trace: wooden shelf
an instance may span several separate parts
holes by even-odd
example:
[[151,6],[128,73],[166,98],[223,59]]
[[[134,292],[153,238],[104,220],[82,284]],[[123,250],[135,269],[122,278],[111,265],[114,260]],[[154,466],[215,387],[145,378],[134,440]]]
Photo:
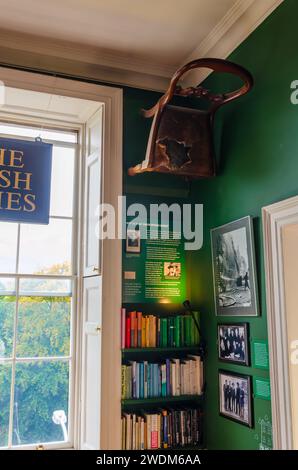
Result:
[[147,357],[160,359],[163,358],[179,358],[183,357],[187,355],[199,355],[198,350],[198,346],[188,346],[186,347],[171,347],[155,348],[134,348],[122,349],[122,356],[123,360],[128,360],[136,358],[139,362]]
[[155,408],[161,406],[168,406],[176,404],[181,405],[201,402],[203,399],[203,395],[182,395],[180,396],[176,396],[158,397],[142,399],[126,399],[121,401],[123,409],[126,408],[136,408],[134,407],[143,408],[148,408],[146,407]]

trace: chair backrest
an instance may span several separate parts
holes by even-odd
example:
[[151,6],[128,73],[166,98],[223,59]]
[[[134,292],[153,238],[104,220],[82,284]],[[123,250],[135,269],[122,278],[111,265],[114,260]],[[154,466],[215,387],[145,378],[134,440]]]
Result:
[[[149,138],[145,160],[128,171],[131,176],[147,171],[169,173],[190,177],[209,177],[215,175],[215,160],[213,146],[213,121],[215,112],[223,105],[247,93],[253,87],[253,79],[250,73],[241,66],[225,60],[204,58],[190,62],[179,69],[174,75],[166,92],[150,110],[143,110],[143,115],[147,118],[154,117]],[[182,88],[178,83],[187,72],[197,68],[208,68],[214,71],[234,74],[243,80],[244,84],[238,89],[232,92],[217,94],[211,92],[201,86]],[[208,111],[169,105],[174,96],[205,98],[211,103]]]

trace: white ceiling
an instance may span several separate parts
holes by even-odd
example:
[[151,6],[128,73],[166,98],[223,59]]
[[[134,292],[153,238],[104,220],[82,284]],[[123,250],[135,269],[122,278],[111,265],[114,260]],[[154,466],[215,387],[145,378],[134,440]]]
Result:
[[168,64],[176,65],[183,61],[215,26],[219,21],[236,2],[236,0],[47,0],[0,0],[1,13],[0,18],[0,27],[15,31],[28,33],[39,36],[60,39],[101,48],[129,56],[147,58],[152,61],[164,61]]
[[[161,77],[168,79],[176,69],[190,59],[208,55],[221,57],[226,56],[275,8],[284,0],[0,0],[0,47],[12,48],[66,59],[82,61],[91,64],[126,71],[135,72],[141,78],[142,74]],[[122,82],[128,81],[127,72],[122,78]],[[118,81],[111,76],[111,81]]]

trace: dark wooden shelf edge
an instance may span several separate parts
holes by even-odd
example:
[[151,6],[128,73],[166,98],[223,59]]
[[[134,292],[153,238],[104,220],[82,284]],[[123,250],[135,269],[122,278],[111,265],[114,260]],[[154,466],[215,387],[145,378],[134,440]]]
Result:
[[122,407],[145,406],[159,404],[167,404],[183,402],[198,402],[203,400],[204,394],[200,395],[186,395],[171,397],[157,397],[145,399],[127,399],[121,400]]
[[184,347],[166,347],[162,348],[158,347],[138,348],[126,348],[121,350],[122,354],[143,353],[148,353],[152,352],[157,353],[161,352],[162,353],[186,352],[194,351],[198,350],[199,346],[188,346]]

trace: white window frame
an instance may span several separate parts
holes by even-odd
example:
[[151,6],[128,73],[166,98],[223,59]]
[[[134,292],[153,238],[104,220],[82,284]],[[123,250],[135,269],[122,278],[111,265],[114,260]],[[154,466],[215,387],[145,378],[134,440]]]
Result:
[[[5,86],[42,92],[94,101],[104,104],[103,151],[103,180],[102,203],[112,204],[115,209],[118,205],[118,197],[122,195],[122,115],[123,103],[122,88],[110,87],[82,81],[62,78],[55,76],[21,71],[0,66],[0,77]],[[121,360],[120,327],[119,314],[121,307],[122,240],[103,240],[102,261],[103,287],[102,293],[103,303],[102,369],[101,380],[101,429],[105,431],[101,433],[99,447],[106,450],[121,449]],[[81,402],[81,385],[80,381],[81,373],[81,323],[77,326],[76,355],[76,368],[75,391],[76,401],[74,405],[73,438],[73,449],[80,449],[80,408],[85,405]],[[78,274],[77,297],[78,309],[82,310],[82,264],[83,242],[78,245],[78,257],[79,263]],[[78,207],[78,240],[82,240],[83,234],[83,202],[81,197]],[[79,187],[79,194],[83,194],[84,169],[82,164],[78,172],[80,176]],[[77,128],[84,139],[84,125],[78,123]],[[15,115],[5,113],[6,119],[16,119]],[[65,443],[56,443],[55,448],[65,448]],[[20,122],[20,115],[16,117]]]
[[[78,244],[79,219],[77,215],[80,197],[80,192],[76,197],[75,189],[79,184],[81,177],[82,160],[81,143],[84,126],[66,122],[62,122],[27,116],[21,118],[16,115],[9,115],[4,112],[0,112],[0,122],[7,125],[33,127],[59,131],[63,130],[77,133],[78,138],[77,143],[70,143],[48,139],[43,139],[43,142],[66,148],[73,148],[75,152],[74,179],[73,188],[73,208],[71,217],[55,216],[50,216],[51,219],[71,219],[73,223],[72,228],[71,253],[72,253],[72,272],[68,275],[64,276],[54,275],[38,275],[14,273],[1,273],[1,277],[8,278],[12,278],[16,280],[15,289],[19,298],[19,279],[36,279],[40,278],[51,279],[51,278],[69,280],[72,282],[72,306],[70,332],[70,338],[71,338],[69,355],[62,358],[58,357],[43,357],[37,358],[43,361],[56,360],[65,361],[69,362],[69,408],[70,412],[68,416],[68,441],[39,443],[23,445],[10,445],[9,449],[35,449],[37,445],[42,445],[47,449],[70,448],[74,448],[74,425],[76,416],[75,409],[76,397],[77,367],[75,354],[77,342],[79,339],[79,332],[78,328],[79,324],[78,293],[78,283],[80,271]],[[23,139],[29,141],[34,141],[35,139],[31,137],[23,137],[18,134],[6,134],[0,133],[0,136],[4,138]],[[32,362],[32,358],[14,358],[12,362],[14,368],[16,363],[27,363]],[[21,222],[18,225],[16,265],[18,265],[20,242],[20,228]],[[16,333],[17,323],[14,321],[14,336],[16,339]],[[11,359],[4,358],[2,363],[11,363]],[[12,390],[14,387],[14,380],[12,380]],[[14,407],[12,402],[10,408]],[[16,310],[15,315],[19,314]]]

